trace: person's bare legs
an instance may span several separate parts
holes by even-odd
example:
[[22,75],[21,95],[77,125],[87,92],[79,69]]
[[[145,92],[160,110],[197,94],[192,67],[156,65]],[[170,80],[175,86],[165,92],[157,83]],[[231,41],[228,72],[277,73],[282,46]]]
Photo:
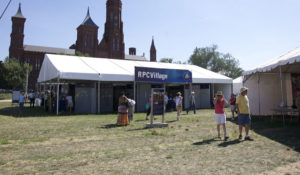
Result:
[[226,139],[227,134],[226,131],[226,127],[225,123],[222,124],[223,126],[224,138]]
[[246,137],[248,136],[249,132],[249,125],[245,125],[245,129]]
[[239,131],[240,137],[242,135],[242,131],[243,127],[242,125],[239,125]]
[[218,138],[220,138],[220,124],[217,125]]

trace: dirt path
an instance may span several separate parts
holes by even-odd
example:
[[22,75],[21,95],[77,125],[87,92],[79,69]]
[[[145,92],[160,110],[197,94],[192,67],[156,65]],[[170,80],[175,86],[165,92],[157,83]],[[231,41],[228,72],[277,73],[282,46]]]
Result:
[[296,161],[298,162],[291,163],[284,166],[281,166],[269,171],[267,171],[261,174],[262,175],[287,175],[287,174],[291,175],[295,175],[300,174],[300,161]]

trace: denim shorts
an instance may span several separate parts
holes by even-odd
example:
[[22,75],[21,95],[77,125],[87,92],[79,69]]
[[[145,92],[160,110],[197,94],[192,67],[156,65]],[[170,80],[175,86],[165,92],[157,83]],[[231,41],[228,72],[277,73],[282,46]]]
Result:
[[251,119],[250,114],[240,114],[238,117],[238,124],[243,126],[248,125],[252,124],[251,123]]

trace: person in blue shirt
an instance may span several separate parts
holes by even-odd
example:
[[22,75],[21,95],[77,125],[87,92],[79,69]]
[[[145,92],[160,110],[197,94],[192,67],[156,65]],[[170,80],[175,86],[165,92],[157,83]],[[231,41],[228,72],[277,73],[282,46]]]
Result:
[[24,96],[24,92],[22,92],[19,99],[19,106],[20,114],[21,114],[24,108],[25,97]]

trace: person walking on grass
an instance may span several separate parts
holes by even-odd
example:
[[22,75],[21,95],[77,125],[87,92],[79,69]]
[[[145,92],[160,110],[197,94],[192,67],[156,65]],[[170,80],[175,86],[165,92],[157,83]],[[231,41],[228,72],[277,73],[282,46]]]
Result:
[[20,116],[23,115],[24,103],[25,101],[24,92],[22,92],[19,98],[19,114]]
[[224,126],[223,127],[224,136],[224,140],[227,141],[229,137],[227,136],[226,131],[226,115],[224,107],[225,104],[228,104],[227,100],[223,97],[223,95],[221,91],[218,91],[215,97],[213,102],[215,107],[215,117],[217,125],[218,138],[222,139],[221,138],[220,133],[220,125]]
[[196,114],[196,108],[195,101],[196,103],[195,96],[195,92],[193,91],[192,90],[191,95],[189,101],[189,106],[186,111],[188,115],[190,109],[191,111],[193,109],[194,114]]
[[234,114],[236,111],[236,98],[235,94],[232,93],[230,100],[230,103],[232,115],[232,121],[234,121],[235,120],[234,115]]
[[251,122],[250,112],[249,107],[249,101],[247,96],[248,90],[248,88],[244,87],[240,89],[240,96],[237,98],[236,105],[238,113],[239,135],[239,139],[242,139],[242,130],[244,126],[245,128],[245,133],[246,135],[244,139],[246,140],[253,141],[253,140],[249,135],[249,130]]
[[175,98],[176,107],[177,111],[177,120],[180,120],[181,113],[182,111],[182,107],[183,97],[181,96],[181,92],[178,92],[176,97]]

